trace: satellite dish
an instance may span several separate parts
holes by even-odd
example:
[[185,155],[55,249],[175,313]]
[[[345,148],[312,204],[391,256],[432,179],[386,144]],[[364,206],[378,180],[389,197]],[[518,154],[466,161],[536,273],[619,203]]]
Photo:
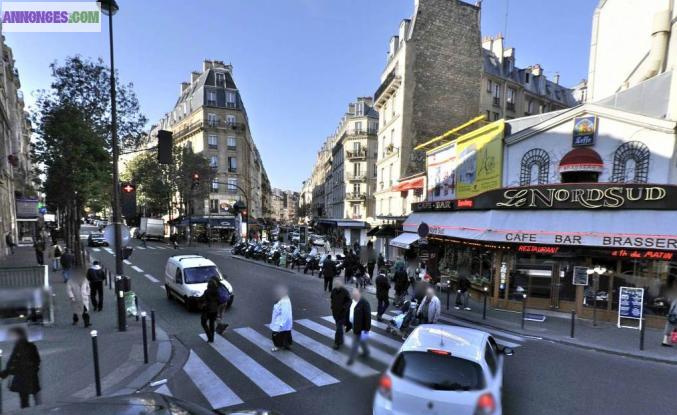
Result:
[[[113,224],[109,224],[104,228],[103,232],[104,240],[108,243],[110,247],[114,247],[115,243],[115,230]],[[121,223],[121,241],[123,247],[129,245],[131,238],[131,234],[128,227]]]

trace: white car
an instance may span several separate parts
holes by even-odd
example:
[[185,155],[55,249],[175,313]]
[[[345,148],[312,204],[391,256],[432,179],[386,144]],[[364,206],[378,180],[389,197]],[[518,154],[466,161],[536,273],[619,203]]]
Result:
[[500,347],[489,333],[474,329],[443,325],[421,325],[412,332],[401,347],[392,364],[380,378],[373,406],[373,415],[437,414],[474,415],[500,415],[502,411],[502,401],[503,355],[513,355],[512,349]]
[[234,294],[232,286],[222,275],[215,263],[208,259],[198,255],[179,255],[170,257],[167,261],[165,269],[165,287],[168,300],[175,298],[184,303],[188,310],[195,308],[199,299],[207,288],[208,281],[213,277],[217,277],[222,285],[227,289],[230,295],[227,305],[228,309],[232,304],[234,299]]
[[327,243],[326,242],[323,236],[317,235],[315,235],[311,237],[311,241],[314,246],[323,246]]

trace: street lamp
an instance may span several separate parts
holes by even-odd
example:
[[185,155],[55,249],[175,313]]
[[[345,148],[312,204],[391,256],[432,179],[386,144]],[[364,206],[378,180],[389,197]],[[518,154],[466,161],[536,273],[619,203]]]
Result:
[[606,273],[607,269],[604,267],[598,265],[593,268],[586,271],[587,275],[593,275],[593,327],[596,327],[597,323],[597,299],[599,287],[599,276]]
[[[101,0],[96,3],[98,3],[102,13],[108,16],[109,26],[110,71],[111,116],[111,142],[113,158],[113,204],[112,208],[113,214],[114,238],[115,266],[115,271],[116,275],[122,276],[124,272],[123,267],[121,232],[119,174],[118,164],[119,154],[119,149],[117,133],[116,87],[115,75],[114,58],[113,25],[113,15],[119,10],[119,6],[115,0]],[[126,331],[126,322],[123,313],[123,318],[118,320],[118,327],[119,331]]]

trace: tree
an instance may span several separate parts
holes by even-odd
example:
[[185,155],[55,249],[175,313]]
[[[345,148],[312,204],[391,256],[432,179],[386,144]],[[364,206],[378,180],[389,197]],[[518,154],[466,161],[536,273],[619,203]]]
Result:
[[[206,199],[209,194],[212,182],[215,177],[215,170],[210,165],[208,160],[201,154],[194,153],[191,147],[184,147],[176,146],[174,150],[174,163],[169,175],[176,187],[176,192],[179,196],[180,203],[184,214],[190,214],[189,204]],[[199,177],[199,186],[193,186],[193,173],[197,173]]]
[[125,180],[133,182],[136,186],[137,206],[143,209],[146,216],[160,216],[169,212],[169,208],[171,200],[171,196],[174,191],[172,184],[168,178],[168,174],[169,168],[158,163],[156,151],[144,151],[138,155],[128,163],[127,168],[122,176]]
[[[32,156],[40,174],[45,175],[42,185],[47,197],[47,204],[53,208],[58,208],[62,215],[67,246],[77,252],[80,247],[79,233],[80,219],[86,206],[111,205],[112,196],[110,114],[110,70],[104,66],[102,60],[92,61],[77,56],[67,58],[63,65],[50,64],[53,80],[50,90],[39,92],[32,121],[35,127],[36,141],[32,148]],[[139,104],[130,84],[124,85],[117,84],[118,129],[123,147],[132,148],[142,143],[145,138],[143,130],[147,119],[139,112]]]

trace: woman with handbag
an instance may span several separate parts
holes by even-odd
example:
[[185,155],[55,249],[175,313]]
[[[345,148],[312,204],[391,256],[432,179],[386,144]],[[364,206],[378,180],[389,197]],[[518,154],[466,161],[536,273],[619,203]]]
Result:
[[672,347],[672,343],[677,343],[677,289],[673,289],[672,296],[673,298],[667,315],[667,319],[665,327],[664,332],[663,340],[661,344],[666,347]]

